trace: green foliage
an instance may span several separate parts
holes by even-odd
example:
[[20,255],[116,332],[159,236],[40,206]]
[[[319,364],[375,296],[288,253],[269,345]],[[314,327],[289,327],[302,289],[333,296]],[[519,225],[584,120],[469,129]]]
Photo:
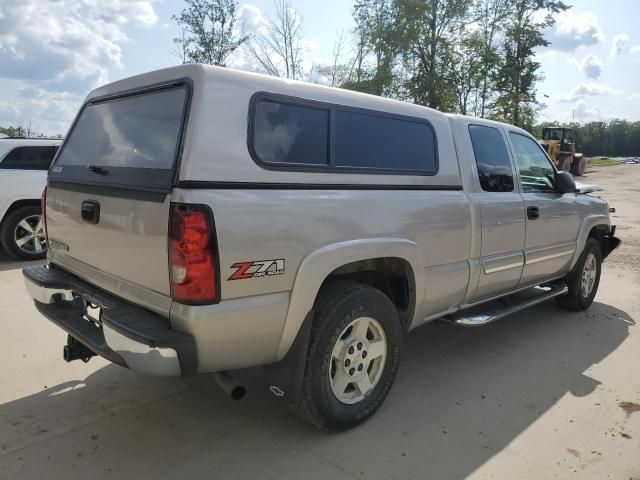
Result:
[[589,159],[589,164],[593,166],[598,166],[602,167],[620,165],[620,162],[618,161],[606,158],[593,158]]
[[179,15],[173,15],[172,19],[176,22],[180,30],[180,36],[174,39],[174,53],[182,63],[202,63],[223,66],[231,54],[237,50],[249,37],[236,28],[237,16],[236,12],[238,4],[236,0],[186,0],[186,6]]
[[[588,156],[606,156],[610,157],[627,156],[640,156],[640,121],[632,122],[624,120],[614,120],[608,123],[600,121],[590,122],[582,125],[574,123],[560,125],[576,129],[577,144],[581,147],[577,150]],[[532,132],[539,139],[543,127],[557,125],[549,123],[542,123],[534,128]]]
[[541,78],[538,72],[540,65],[535,60],[534,49],[548,44],[542,32],[555,23],[554,15],[568,8],[563,2],[554,0],[356,0],[353,12],[355,27],[352,32],[354,57],[349,61],[341,61],[329,66],[318,66],[318,72],[332,79],[331,84],[358,91],[401,99],[445,111],[498,119],[531,129],[539,106],[535,92],[536,82]]
[[[496,87],[500,93],[494,104],[495,116],[509,123],[526,128],[531,127],[530,118],[530,112],[537,104],[535,86],[540,77],[538,73],[541,64],[535,60],[535,48],[548,46],[549,42],[544,38],[543,31],[547,28],[553,26],[555,22],[555,14],[570,8],[561,1],[549,0],[512,0],[510,7],[510,14],[506,26],[502,60],[497,74]],[[544,17],[540,18],[543,13]]]

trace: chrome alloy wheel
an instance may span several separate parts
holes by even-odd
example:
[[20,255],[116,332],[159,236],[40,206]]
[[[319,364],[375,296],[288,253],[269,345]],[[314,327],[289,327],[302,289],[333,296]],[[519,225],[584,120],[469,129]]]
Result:
[[21,220],[16,226],[14,232],[14,240],[19,249],[30,254],[43,252],[46,248],[46,243],[43,223],[40,215],[32,215]]
[[331,363],[329,374],[330,385],[333,393],[340,402],[347,404],[354,404],[360,402],[375,388],[381,377],[385,365],[387,353],[387,340],[381,324],[375,319],[368,317],[361,317],[352,321],[342,332],[332,350]]
[[585,261],[583,268],[581,280],[581,293],[583,297],[587,298],[591,293],[595,284],[596,279],[597,275],[597,264],[595,255],[593,253],[589,253]]

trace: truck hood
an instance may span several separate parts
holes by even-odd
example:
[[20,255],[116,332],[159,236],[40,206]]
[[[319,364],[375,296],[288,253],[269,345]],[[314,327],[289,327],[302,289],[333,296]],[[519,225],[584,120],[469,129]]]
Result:
[[605,190],[604,186],[599,185],[595,185],[587,184],[580,182],[575,182],[577,190],[579,190],[580,193],[585,194]]

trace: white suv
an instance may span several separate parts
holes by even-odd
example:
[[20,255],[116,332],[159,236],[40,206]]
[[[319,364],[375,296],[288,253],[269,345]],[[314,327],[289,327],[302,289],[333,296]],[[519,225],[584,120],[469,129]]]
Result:
[[43,259],[46,255],[46,249],[44,231],[40,219],[41,213],[40,198],[46,183],[48,169],[61,143],[59,139],[39,139],[2,137],[0,141],[0,242],[5,251],[16,258],[30,260]]

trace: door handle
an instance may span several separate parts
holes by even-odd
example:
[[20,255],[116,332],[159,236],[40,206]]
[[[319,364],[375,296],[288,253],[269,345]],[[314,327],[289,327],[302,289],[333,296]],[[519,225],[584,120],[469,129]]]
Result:
[[531,206],[527,207],[527,218],[533,220],[538,219],[540,215],[539,208],[536,206]]
[[92,200],[86,200],[81,203],[81,216],[83,220],[87,222],[92,224],[96,224],[99,222],[100,214],[100,205],[98,201]]

